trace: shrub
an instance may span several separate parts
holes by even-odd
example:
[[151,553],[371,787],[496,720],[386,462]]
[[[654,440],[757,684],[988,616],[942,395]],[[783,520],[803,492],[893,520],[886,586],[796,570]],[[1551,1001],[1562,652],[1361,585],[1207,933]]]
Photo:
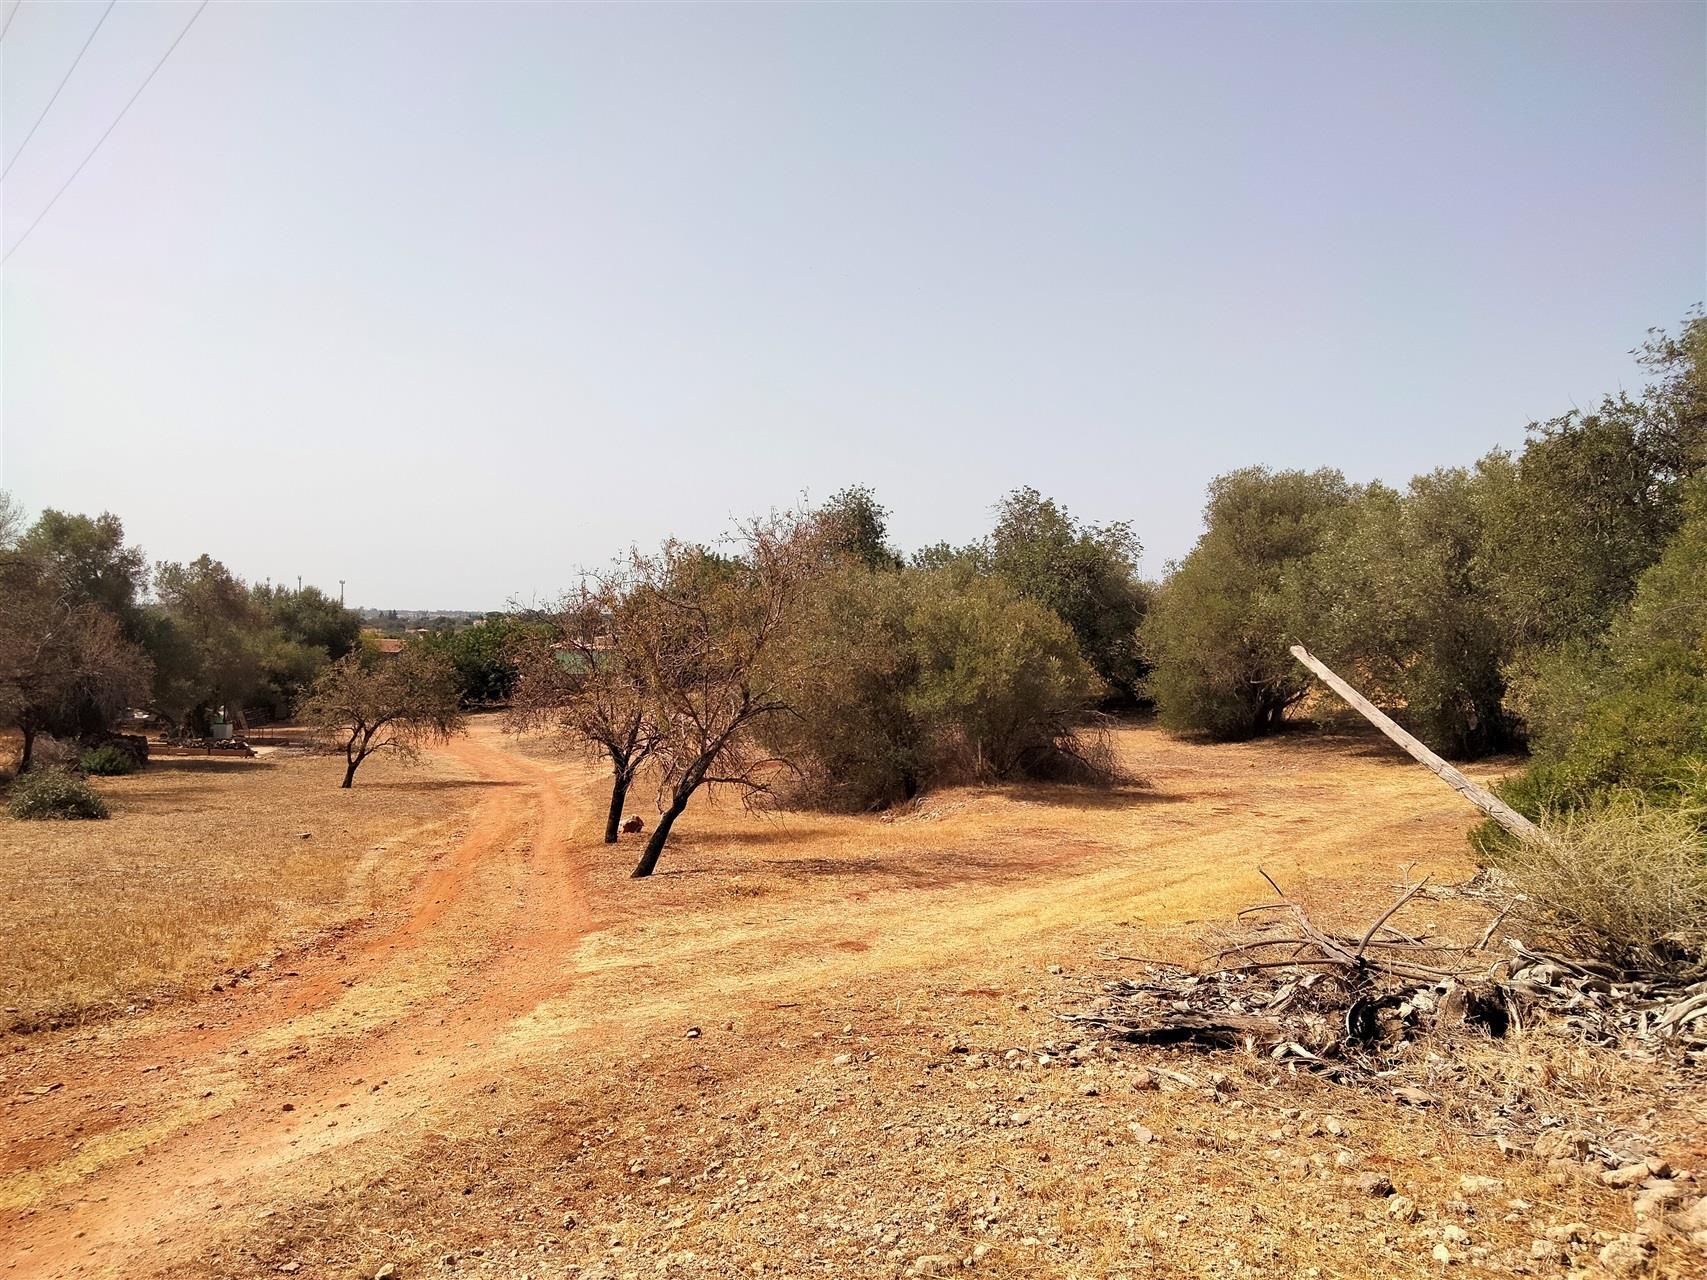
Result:
[[85,774],[97,776],[120,776],[134,773],[138,767],[136,759],[128,752],[112,744],[103,744],[83,752],[79,765]]
[[1575,951],[1638,970],[1678,967],[1699,968],[1707,957],[1707,847],[1691,813],[1649,805],[1638,796],[1622,795],[1556,817],[1547,824],[1556,841],[1511,843],[1498,859],[1535,914]]
[[822,579],[797,620],[782,682],[792,714],[776,718],[764,729],[769,746],[801,771],[798,800],[843,811],[881,808],[911,797],[928,786],[1029,777],[1081,780],[1112,775],[1111,756],[1098,734],[1079,735],[1077,727],[1098,684],[1066,624],[1045,606],[1023,598],[1000,578],[979,576],[962,569],[872,573],[853,569]]
[[83,779],[59,769],[36,769],[21,776],[13,785],[7,800],[8,813],[20,820],[64,819],[68,820],[103,819],[110,815],[106,804]]

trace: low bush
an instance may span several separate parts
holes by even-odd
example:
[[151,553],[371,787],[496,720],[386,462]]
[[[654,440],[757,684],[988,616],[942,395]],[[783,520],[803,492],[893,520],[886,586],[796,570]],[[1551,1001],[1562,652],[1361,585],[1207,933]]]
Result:
[[7,809],[12,817],[22,820],[69,820],[102,819],[109,817],[107,805],[95,791],[82,779],[60,769],[35,769],[15,780],[7,799]]
[[81,755],[80,766],[85,774],[96,776],[121,776],[136,772],[139,767],[134,755],[110,743],[100,745],[86,751]]
[[1635,794],[1626,794],[1559,815],[1547,824],[1555,841],[1508,843],[1497,858],[1535,916],[1572,950],[1636,970],[1702,968],[1707,962],[1707,848],[1695,815],[1683,810],[1653,806]]

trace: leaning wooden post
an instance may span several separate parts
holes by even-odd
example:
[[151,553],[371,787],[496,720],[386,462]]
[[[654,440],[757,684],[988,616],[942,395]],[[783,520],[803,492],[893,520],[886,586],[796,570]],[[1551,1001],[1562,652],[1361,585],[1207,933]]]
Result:
[[1292,645],[1290,653],[1396,744],[1517,838],[1547,844],[1554,843],[1551,836],[1486,790],[1470,780],[1396,723],[1301,645]]

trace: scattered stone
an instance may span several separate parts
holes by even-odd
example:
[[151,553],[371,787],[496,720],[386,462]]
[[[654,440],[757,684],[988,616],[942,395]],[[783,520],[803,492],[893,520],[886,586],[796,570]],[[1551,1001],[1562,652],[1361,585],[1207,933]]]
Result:
[[1447,1244],[1468,1245],[1471,1239],[1470,1234],[1454,1224],[1446,1224],[1441,1230],[1441,1237]]
[[1591,1140],[1587,1133],[1575,1130],[1551,1129],[1544,1132],[1537,1137],[1532,1149],[1535,1156],[1542,1160],[1563,1159],[1580,1161],[1588,1156]]
[[1647,1270],[1653,1249],[1651,1242],[1641,1235],[1625,1234],[1614,1238],[1601,1249],[1598,1256],[1600,1264],[1606,1271],[1615,1276],[1631,1276],[1638,1275]]
[[1686,1197],[1684,1189],[1676,1181],[1655,1178],[1643,1184],[1634,1201],[1634,1212],[1638,1220],[1658,1218],[1682,1203]]
[[1147,1069],[1140,1068],[1132,1073],[1131,1079],[1133,1091],[1147,1091],[1157,1088],[1157,1081],[1153,1074]]
[[1606,1186],[1616,1188],[1628,1188],[1636,1186],[1654,1175],[1645,1160],[1602,1172],[1599,1180]]
[[944,1276],[952,1274],[960,1269],[960,1264],[955,1258],[941,1254],[926,1254],[916,1258],[912,1266],[912,1273],[919,1276]]
[[1556,1241],[1538,1239],[1532,1242],[1529,1255],[1532,1260],[1554,1263],[1568,1263],[1570,1256],[1568,1248],[1563,1244]]
[[832,1061],[832,1065],[838,1067],[844,1067],[852,1064],[853,1058],[851,1054],[843,1053],[835,1056]]
[[1670,1222],[1676,1229],[1692,1235],[1697,1232],[1707,1231],[1707,1196],[1696,1200],[1693,1204],[1674,1215]]
[[1362,1194],[1373,1197],[1388,1197],[1394,1193],[1393,1183],[1384,1175],[1374,1172],[1367,1172],[1359,1175],[1351,1181],[1351,1185]]
[[1323,1123],[1324,1129],[1331,1135],[1337,1138],[1343,1138],[1349,1135],[1350,1129],[1338,1116],[1329,1116]]
[[1470,1196],[1494,1194],[1503,1189],[1503,1182],[1498,1179],[1481,1175],[1464,1175],[1459,1180],[1458,1186],[1461,1194]]
[[1413,1223],[1419,1219],[1421,1213],[1412,1199],[1402,1194],[1394,1193],[1387,1198],[1386,1213],[1391,1220],[1403,1224]]
[[686,1038],[691,1039],[698,1039],[702,1034],[701,1028],[695,1026],[689,1028],[686,1033]]
[[294,1103],[286,1101],[288,1102],[283,1103],[281,1109],[284,1112],[293,1112],[296,1108]]
[[375,1272],[374,1280],[397,1280],[400,1274],[395,1263],[386,1263]]
[[1134,1123],[1127,1126],[1134,1140],[1140,1143],[1146,1144],[1154,1142],[1156,1138],[1155,1133],[1142,1124]]
[[1348,1150],[1340,1150],[1334,1157],[1334,1166],[1341,1170],[1350,1170],[1358,1165],[1359,1159],[1356,1154]]
[[1451,1265],[1456,1260],[1445,1244],[1438,1243],[1433,1247],[1432,1254],[1434,1260],[1444,1265]]

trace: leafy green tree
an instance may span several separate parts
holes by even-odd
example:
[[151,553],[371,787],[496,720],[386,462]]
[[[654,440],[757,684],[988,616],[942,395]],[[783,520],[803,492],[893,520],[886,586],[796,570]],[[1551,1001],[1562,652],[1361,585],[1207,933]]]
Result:
[[816,520],[821,525],[825,549],[832,559],[852,561],[872,571],[898,569],[902,563],[901,557],[888,543],[887,531],[889,512],[877,499],[873,490],[863,484],[843,488],[816,511]]
[[148,567],[142,549],[125,544],[123,526],[118,517],[106,512],[95,518],[47,509],[42,512],[21,542],[25,551],[41,558],[67,599],[100,607],[117,619],[127,636],[137,637],[139,598],[148,581]]
[[499,613],[465,628],[438,631],[410,644],[407,648],[422,648],[445,657],[453,669],[463,705],[485,705],[506,702],[514,693],[519,677],[518,655],[521,649],[549,629]]
[[1052,611],[1069,627],[1084,657],[1121,702],[1136,702],[1146,670],[1139,651],[1138,632],[1149,605],[1150,589],[1137,574],[1141,545],[1126,521],[1096,526],[1079,522],[1062,507],[1030,487],[1014,490],[997,505],[998,520],[987,542],[989,569],[1009,583],[1024,598],[1036,601]]
[[1172,730],[1204,732],[1219,738],[1249,737],[1273,731],[1308,689],[1308,677],[1287,651],[1290,628],[1289,596],[1285,588],[1288,573],[1320,548],[1335,516],[1356,494],[1338,471],[1274,471],[1258,467],[1234,471],[1211,482],[1205,515],[1207,530],[1159,591],[1140,634],[1153,669],[1148,685],[1163,724]]
[[1539,678],[1567,684],[1569,690],[1548,700],[1577,707],[1575,715],[1561,715],[1539,723],[1533,741],[1534,761],[1528,774],[1505,788],[1513,805],[1532,813],[1547,807],[1575,808],[1614,791],[1636,791],[1655,803],[1683,806],[1707,815],[1707,479],[1692,481],[1685,503],[1686,519],[1657,562],[1643,574],[1630,606],[1614,623],[1603,644]]
[[267,623],[244,584],[220,562],[204,554],[189,563],[162,562],[155,567],[155,602],[143,621],[144,643],[155,664],[153,706],[158,714],[180,729],[205,718],[210,710],[224,705],[235,723],[243,724],[243,706],[260,684]]
[[1487,491],[1481,472],[1443,468],[1412,480],[1405,494],[1379,484],[1369,486],[1332,516],[1317,551],[1287,575],[1289,628],[1322,659],[1355,676],[1361,690],[1429,744],[1450,757],[1469,758],[1509,746],[1512,734],[1503,705],[1505,686],[1500,669],[1506,644],[1495,622],[1482,571]]

